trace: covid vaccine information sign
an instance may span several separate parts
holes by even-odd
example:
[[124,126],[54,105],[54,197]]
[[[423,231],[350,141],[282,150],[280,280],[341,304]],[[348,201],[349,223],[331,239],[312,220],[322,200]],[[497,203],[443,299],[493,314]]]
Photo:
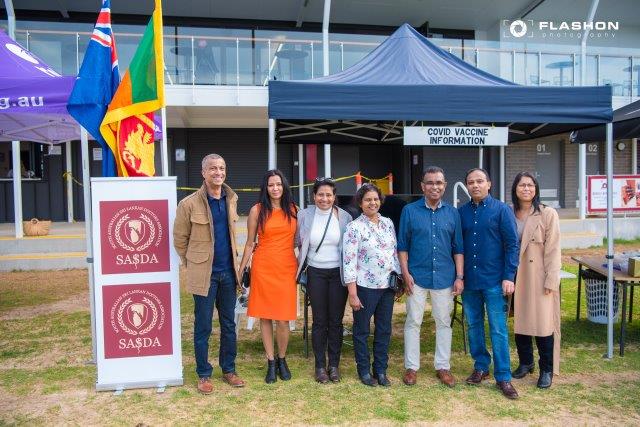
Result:
[[97,390],[114,390],[147,387],[162,387],[183,384],[181,349],[179,292],[179,260],[173,248],[172,230],[176,209],[176,177],[151,177],[147,178],[91,178],[93,228],[95,307],[97,356]]

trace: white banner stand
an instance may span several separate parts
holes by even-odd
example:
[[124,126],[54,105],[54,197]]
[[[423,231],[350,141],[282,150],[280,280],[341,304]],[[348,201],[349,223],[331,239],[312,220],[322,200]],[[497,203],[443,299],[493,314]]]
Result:
[[176,210],[176,177],[152,177],[148,178],[91,178],[93,228],[96,336],[97,390],[120,390],[147,387],[163,388],[183,384],[181,342],[179,277],[179,259],[173,247],[173,226]]

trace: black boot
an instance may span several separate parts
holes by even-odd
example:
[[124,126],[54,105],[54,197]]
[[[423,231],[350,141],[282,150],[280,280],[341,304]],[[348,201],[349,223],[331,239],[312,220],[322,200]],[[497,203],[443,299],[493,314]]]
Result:
[[528,365],[523,364],[519,364],[518,368],[514,371],[512,373],[512,377],[518,379],[524,378],[527,374],[532,373],[533,373],[534,369],[534,365],[533,363]]
[[552,383],[553,372],[547,372],[541,371],[540,374],[537,384],[538,389],[539,388],[544,389],[551,387]]
[[265,382],[269,384],[274,383],[277,381],[276,372],[276,367],[275,360],[269,360],[268,358],[267,368],[267,372],[265,378]]
[[278,357],[277,360],[277,367],[276,369],[279,376],[281,380],[286,381],[291,379],[291,373],[289,369],[285,358],[284,357],[282,358]]
[[369,372],[364,374],[359,376],[361,383],[368,386],[375,387],[376,385],[376,381]]

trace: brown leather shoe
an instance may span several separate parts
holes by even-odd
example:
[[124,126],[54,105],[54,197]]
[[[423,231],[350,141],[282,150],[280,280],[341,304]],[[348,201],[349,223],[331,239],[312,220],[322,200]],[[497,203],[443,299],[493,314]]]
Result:
[[404,384],[410,386],[415,385],[417,381],[417,373],[415,370],[411,369],[406,369],[403,379]]
[[230,372],[223,375],[223,381],[233,387],[243,387],[245,386],[245,382],[234,372]]
[[454,387],[455,385],[455,380],[449,370],[443,369],[441,369],[436,371],[436,375],[443,384],[449,387]]
[[496,384],[497,388],[499,388],[505,397],[512,400],[520,398],[517,392],[510,381],[497,381]]
[[466,379],[466,383],[472,385],[478,385],[485,379],[489,378],[490,375],[489,372],[474,370],[470,376]]
[[205,378],[200,378],[197,386],[197,390],[201,393],[204,394],[208,394],[212,393],[213,389],[213,386],[211,382],[209,377],[203,377]]

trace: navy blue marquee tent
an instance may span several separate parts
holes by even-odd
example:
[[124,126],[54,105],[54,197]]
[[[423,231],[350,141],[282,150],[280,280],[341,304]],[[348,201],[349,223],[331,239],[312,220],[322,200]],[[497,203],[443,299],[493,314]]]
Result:
[[[613,140],[636,138],[640,137],[640,101],[636,101],[618,109],[613,112]],[[605,141],[606,137],[606,130],[604,125],[597,126],[571,133],[571,142],[582,143]]]
[[[375,122],[414,121],[445,124],[449,122],[476,123],[509,125],[511,142],[608,122],[612,119],[611,88],[606,86],[594,87],[554,87],[522,86],[492,75],[473,66],[452,54],[436,46],[409,25],[405,23],[373,51],[358,63],[346,70],[329,76],[303,81],[269,81],[269,118],[300,123],[319,120],[340,121],[346,120]],[[329,122],[322,138],[326,138],[335,122]]]
[[[607,126],[607,186],[612,189],[612,118],[612,91],[610,86],[592,87],[556,87],[522,86],[497,77],[476,68],[436,46],[405,23],[371,53],[352,67],[334,75],[303,81],[270,81],[269,86],[269,165],[275,167],[275,139],[298,143],[325,143],[342,142],[347,137],[377,142],[398,141],[402,139],[401,127],[407,124],[452,124],[467,125],[490,124],[509,127],[509,143],[603,124]],[[607,358],[613,357],[613,225],[612,192],[607,195],[608,274],[607,279]]]

